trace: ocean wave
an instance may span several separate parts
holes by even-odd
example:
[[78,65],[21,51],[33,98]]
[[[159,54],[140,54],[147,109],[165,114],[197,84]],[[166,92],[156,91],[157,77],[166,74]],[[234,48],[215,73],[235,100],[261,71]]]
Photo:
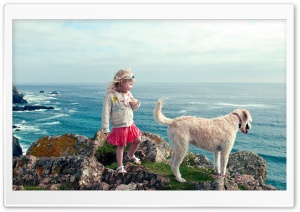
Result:
[[56,115],[51,117],[39,119],[36,121],[42,121],[54,119],[62,117],[69,116],[68,114],[58,114]]
[[281,123],[271,122],[265,123],[267,122],[258,122],[254,124],[259,127],[275,128],[286,128],[286,123]]
[[35,109],[37,110],[32,110],[32,112],[45,112],[49,109]]
[[56,125],[61,123],[59,121],[56,121],[52,122],[42,123],[45,125]]
[[42,113],[48,110],[49,109],[37,109],[35,110],[27,110],[13,111],[13,113],[31,113],[42,112]]
[[263,104],[242,104],[226,103],[216,103],[216,105],[226,106],[229,107],[248,108],[252,107],[261,108],[267,108],[272,106],[268,106]]
[[31,93],[29,93],[25,95],[24,98],[25,99],[30,103],[37,103],[35,102],[42,103],[40,102],[45,103],[50,103],[50,100],[57,99],[57,98],[50,96],[42,95],[38,95]]
[[270,161],[278,163],[282,163],[286,164],[286,157],[280,156],[269,155],[265,154],[260,154],[260,153],[258,154],[266,160],[266,161]]
[[20,145],[22,149],[22,154],[23,156],[25,152],[26,153],[28,149],[30,146],[31,145],[26,145],[22,143],[20,143]]
[[189,104],[206,104],[208,103],[202,102],[189,102]]
[[188,111],[186,110],[183,110],[179,111],[179,113],[186,113]]
[[13,136],[16,137],[19,141],[23,138],[21,136],[14,133]]
[[147,105],[151,103],[149,102],[142,102],[140,101],[141,106],[142,105]]
[[74,113],[79,112],[75,109],[71,109],[66,112],[70,113]]
[[18,129],[23,132],[31,132],[43,134],[47,132],[41,130],[36,126],[31,125],[27,126],[29,125],[19,124],[15,124],[15,127],[16,125]]

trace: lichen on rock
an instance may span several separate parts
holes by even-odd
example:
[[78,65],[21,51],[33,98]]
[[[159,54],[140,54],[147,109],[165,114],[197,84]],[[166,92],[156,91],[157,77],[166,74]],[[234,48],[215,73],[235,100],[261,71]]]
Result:
[[[115,162],[115,150],[112,145],[110,151],[105,148],[109,145],[103,132],[100,129],[93,138],[89,138],[71,133],[60,136],[46,136],[33,143],[25,155],[13,158],[13,190],[20,190],[25,189],[29,186],[34,186],[39,189],[58,190],[167,190],[174,189],[170,183],[176,179],[169,174],[171,172],[168,160],[172,153],[171,147],[164,139],[157,135],[143,132],[142,141],[136,153],[142,160],[142,165],[134,165],[124,159],[125,167],[127,171],[126,175],[117,175],[115,169],[108,168],[99,157],[99,152],[101,152],[101,157],[106,158],[106,163],[110,164]],[[213,165],[205,155],[196,155],[189,152],[183,162],[184,166],[199,170],[206,176],[202,181],[196,182],[187,182],[189,189],[198,190],[277,190],[273,185],[265,185],[267,170],[266,164],[263,158],[256,154],[251,152],[238,152],[230,154],[228,164],[226,177],[215,174],[212,170]],[[156,164],[163,164],[163,169],[169,173],[164,175],[161,171],[157,172],[143,165],[148,163]],[[107,152],[111,152],[111,157],[108,157]]]

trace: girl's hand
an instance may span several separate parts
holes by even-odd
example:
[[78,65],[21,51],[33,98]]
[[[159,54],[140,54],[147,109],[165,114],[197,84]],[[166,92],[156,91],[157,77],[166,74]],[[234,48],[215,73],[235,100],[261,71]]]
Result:
[[106,132],[108,133],[104,133],[105,137],[106,140],[108,136],[109,136],[110,132]]
[[128,103],[132,106],[135,105],[139,102],[137,101],[139,100],[132,98],[130,102]]

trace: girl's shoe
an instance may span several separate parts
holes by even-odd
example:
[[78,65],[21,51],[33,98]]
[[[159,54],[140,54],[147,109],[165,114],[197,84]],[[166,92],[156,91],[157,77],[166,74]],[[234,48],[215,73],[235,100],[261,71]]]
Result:
[[134,155],[132,156],[134,157],[130,157],[127,152],[127,158],[134,163],[140,165],[141,163],[140,159],[138,158]]
[[127,173],[125,169],[124,170],[124,166],[121,166],[117,168],[116,171],[117,174],[123,174],[123,175]]

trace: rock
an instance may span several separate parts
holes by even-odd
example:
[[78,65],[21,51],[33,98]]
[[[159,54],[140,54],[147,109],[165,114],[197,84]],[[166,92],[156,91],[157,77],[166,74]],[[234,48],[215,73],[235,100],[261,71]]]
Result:
[[96,190],[109,190],[110,186],[110,185],[104,182],[100,182],[99,184],[99,188]]
[[94,140],[96,145],[95,148],[97,148],[97,149],[101,147],[105,144],[106,140],[106,136],[104,134],[102,130],[98,130],[95,134],[92,140]]
[[[23,189],[19,186],[31,185],[41,189],[56,190],[170,190],[171,186],[169,184],[171,180],[167,177],[158,174],[152,173],[143,165],[135,165],[129,162],[124,159],[125,167],[127,174],[123,175],[117,175],[115,170],[105,167],[97,156],[99,150],[107,148],[106,137],[100,129],[93,138],[89,138],[74,134],[67,134],[60,136],[47,136],[40,139],[31,145],[25,156],[13,157],[13,189]],[[213,173],[212,168],[212,163],[203,155],[196,155],[189,152],[182,162],[190,166],[202,168],[208,180],[201,182],[186,182],[196,190],[278,190],[273,186],[264,184],[267,171],[267,167],[263,158],[254,153],[248,152],[242,152],[232,153],[229,158],[229,162],[227,168],[228,172],[226,176],[220,176]],[[136,154],[145,162],[164,163],[168,162],[167,158],[171,155],[171,149],[169,145],[165,140],[158,136],[150,133],[143,133],[142,137],[142,141]],[[112,154],[109,164],[116,158],[115,149],[113,149]],[[103,151],[103,158],[107,157],[106,151]]]
[[235,180],[239,182],[237,183],[245,187],[244,188],[244,189],[249,190],[262,190],[262,187],[261,187],[259,182],[252,177],[254,176],[248,175],[242,175],[238,178],[235,178]]
[[26,100],[22,97],[24,97],[24,95],[19,93],[18,88],[17,90],[16,86],[14,86],[12,87],[13,97],[12,95],[13,100],[13,104],[26,104],[28,103],[27,100]]
[[19,160],[19,158],[14,156],[13,157],[13,161],[12,168],[14,169],[15,168],[17,163]]
[[224,186],[225,190],[240,190],[238,186],[238,184],[237,184],[232,180],[225,178],[224,181]]
[[17,138],[13,136],[13,156],[18,157],[23,154],[22,149]]
[[[167,159],[171,154],[171,149],[168,143],[161,137],[154,134],[142,132],[142,140],[135,155],[142,160],[153,162],[168,162]],[[100,129],[95,135],[93,139],[98,142],[98,148],[102,147],[106,148],[102,150],[100,148],[96,153],[96,159],[104,165],[110,165],[111,163],[116,162],[116,147],[111,145],[106,142],[106,137]],[[126,157],[124,157],[124,161],[126,161]]]
[[241,175],[237,177],[229,178],[228,177],[220,176],[214,175],[216,176],[211,176],[216,179],[213,181],[202,182],[198,182],[194,183],[194,186],[196,190],[276,190],[278,189],[273,186],[268,186],[262,185],[250,175]]
[[[216,180],[209,182],[200,182],[194,183],[195,190],[276,190],[278,189],[271,185],[265,185],[266,176],[267,172],[267,166],[265,160],[261,157],[255,153],[251,152],[238,152],[230,154],[227,168],[227,172],[226,177],[213,174],[210,176]],[[182,162],[189,164],[194,163],[196,167],[209,169],[213,169],[213,164],[203,155],[194,155],[199,158],[194,160],[193,153],[189,152]],[[197,162],[190,162],[195,161]]]
[[46,110],[50,109],[50,110],[55,108],[51,106],[48,106],[50,107],[44,106],[31,105],[28,105],[24,106],[13,106],[13,111],[31,111],[35,110],[48,109]]
[[199,168],[212,169],[213,169],[213,165],[205,155],[201,155],[197,154],[195,155],[198,159],[198,161],[195,165]]
[[43,157],[39,158],[30,155],[26,155],[21,157],[13,171],[13,184],[18,186],[21,185],[25,185],[36,186],[40,188],[55,190],[94,190],[99,188],[99,183],[101,183],[101,177],[104,170],[104,166],[103,166],[92,158],[85,156],[52,157]]
[[36,185],[39,183],[38,174],[37,170],[35,169],[34,168],[36,161],[37,158],[33,156],[27,155],[29,156],[22,156],[21,155],[20,160],[18,160],[13,171],[13,185]]
[[195,189],[198,190],[225,190],[224,185],[224,180],[216,180],[212,182],[207,181],[209,182],[197,182],[195,185]]
[[209,182],[197,182],[195,185],[195,190],[225,190],[224,185],[224,181],[220,181],[216,180],[217,181]]
[[19,186],[13,185],[12,191],[13,190],[24,190],[24,187],[23,186]]
[[139,157],[142,159],[153,162],[168,162],[167,159],[171,154],[172,150],[169,144],[161,137],[157,135],[151,133],[143,132],[142,135],[142,141],[140,145],[139,146],[139,150],[141,150],[144,154],[144,158],[142,154],[141,156],[143,157]]
[[127,184],[129,185],[122,184],[118,186],[117,186],[115,190],[138,190],[137,187],[138,187],[137,184],[130,182],[132,183]]
[[170,179],[159,175],[148,172],[145,167],[133,165],[133,164],[129,162],[125,164],[125,168],[127,172],[128,173],[124,175],[118,174],[120,175],[117,175],[115,170],[110,169],[106,169],[103,174],[102,178],[102,182],[104,182],[110,185],[110,190],[162,190],[166,190],[167,188],[167,183],[170,182]]
[[13,125],[12,128],[13,129],[16,131],[21,131],[21,128],[19,126]]
[[267,166],[266,162],[262,157],[257,154],[252,152],[248,152],[240,151],[241,152],[237,152],[230,154],[227,167],[227,171],[230,176],[250,175],[262,185],[264,185],[266,181],[267,170]]
[[24,107],[18,106],[13,106],[13,111],[24,111]]
[[239,190],[238,185],[233,181],[224,177],[224,176],[215,175],[211,175],[211,177],[215,179],[214,181],[200,182],[195,183],[195,189],[198,190]]
[[27,151],[25,155],[32,155],[38,157],[52,157],[73,156],[77,156],[82,155],[80,156],[94,157],[95,152],[95,148],[98,146],[97,141],[95,141],[86,137],[70,133],[72,134],[67,134],[60,136],[47,136],[40,139],[36,142],[31,145]]
[[262,185],[263,190],[278,190],[275,186],[271,185]]

